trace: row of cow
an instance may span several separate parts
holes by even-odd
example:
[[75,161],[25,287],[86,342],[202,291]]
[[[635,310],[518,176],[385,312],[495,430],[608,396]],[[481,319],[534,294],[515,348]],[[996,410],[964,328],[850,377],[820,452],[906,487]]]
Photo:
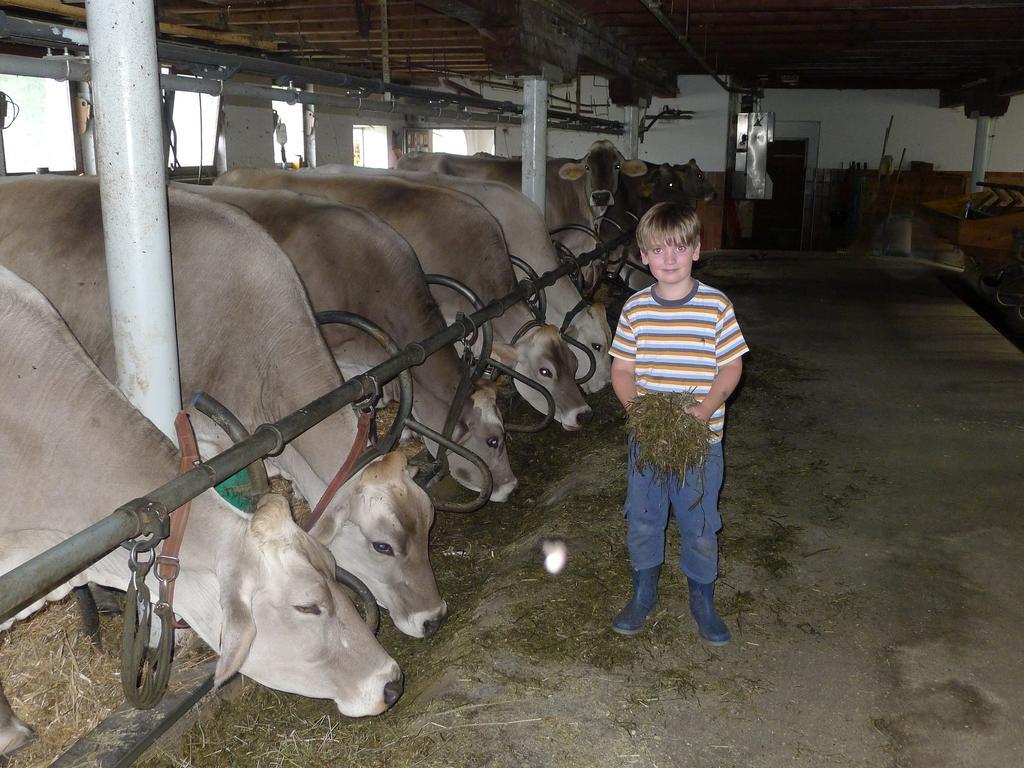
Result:
[[[403,345],[433,334],[466,305],[451,290],[427,285],[425,272],[453,275],[486,302],[510,293],[518,280],[508,255],[519,255],[540,273],[559,265],[542,213],[510,185],[428,172],[356,175],[353,171],[302,173],[237,169],[207,188],[171,185],[168,190],[177,327],[183,402],[200,389],[212,393],[249,428],[278,420],[382,360],[384,352],[360,333],[341,326],[317,327],[315,311],[337,308],[367,316]],[[182,548],[175,609],[219,656],[217,683],[238,671],[269,687],[334,701],[344,715],[371,715],[385,711],[402,693],[401,671],[362,622],[334,579],[335,560],[366,583],[400,631],[418,638],[435,632],[447,614],[426,551],[434,510],[426,493],[412,480],[402,453],[393,452],[374,462],[343,486],[309,533],[294,525],[283,498],[270,494],[246,517],[210,491],[198,497]],[[0,512],[0,574],[97,521],[123,502],[159,486],[176,473],[175,447],[111,386],[114,368],[98,183],[90,178],[31,177],[0,182],[0,378],[6,394],[0,443],[0,481],[19,498]],[[566,430],[581,429],[591,413],[575,380],[583,354],[567,344],[562,331],[593,352],[594,372],[584,387],[593,392],[608,383],[610,330],[601,305],[589,304],[570,280],[562,280],[547,290],[547,317],[536,319],[525,305],[516,305],[494,322],[494,357],[542,385],[555,403],[555,417]],[[319,499],[357,435],[355,414],[344,408],[295,440],[268,463],[307,499]],[[483,458],[494,479],[492,501],[506,500],[517,484],[505,447],[505,427],[492,384],[481,382],[460,409],[453,439]],[[414,369],[416,419],[441,432],[462,374],[457,352],[448,347]],[[1,630],[88,581],[124,590],[130,576],[125,557],[114,552],[1,625]],[[0,691],[0,755],[11,753],[31,737]],[[210,418],[193,409],[190,414],[203,457],[228,449],[231,440]],[[451,473],[465,487],[479,488],[475,466],[453,455]],[[579,164],[585,180],[608,143],[600,141]],[[525,400],[545,411],[547,398],[523,386]],[[613,204],[618,178],[601,205]]]

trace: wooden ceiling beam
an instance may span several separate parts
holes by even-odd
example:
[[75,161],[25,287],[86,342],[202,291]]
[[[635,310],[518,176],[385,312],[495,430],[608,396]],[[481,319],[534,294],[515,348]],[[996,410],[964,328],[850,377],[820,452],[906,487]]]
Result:
[[577,76],[582,66],[597,68],[611,75],[649,83],[650,88],[667,95],[676,93],[674,77],[660,66],[625,48],[596,24],[576,6],[557,0],[418,0],[423,4],[472,25],[483,36],[485,56],[497,72],[509,75],[542,75],[555,82],[570,80]]

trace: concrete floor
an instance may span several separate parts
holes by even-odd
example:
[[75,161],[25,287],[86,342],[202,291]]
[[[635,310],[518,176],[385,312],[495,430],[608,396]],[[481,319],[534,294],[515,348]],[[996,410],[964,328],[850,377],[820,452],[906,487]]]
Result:
[[[758,355],[778,356],[800,374],[774,388],[775,399],[758,397],[767,431],[747,429],[742,420],[729,429],[730,456],[745,457],[746,466],[733,466],[735,484],[749,484],[751,472],[777,472],[779,519],[801,530],[792,573],[768,588],[766,598],[780,600],[788,617],[756,649],[758,676],[773,683],[760,698],[762,750],[752,750],[750,724],[724,728],[748,747],[737,765],[971,766],[1024,766],[1024,640],[1024,604],[1019,597],[1024,570],[1024,354],[953,295],[927,266],[894,260],[841,258],[831,255],[726,255],[711,258],[701,276],[733,298],[755,361]],[[779,449],[760,469],[751,462],[759,443]],[[748,385],[738,398],[757,397]]]
[[[713,649],[700,644],[690,618],[672,533],[656,609],[639,635],[615,636],[608,625],[630,589],[622,512],[625,452],[621,410],[607,391],[592,399],[596,413],[583,438],[555,429],[515,440],[514,464],[522,482],[512,500],[468,516],[440,516],[432,535],[432,560],[451,612],[447,626],[430,642],[399,637],[386,623],[381,639],[407,673],[406,695],[386,716],[327,727],[331,705],[255,689],[189,737],[184,759],[161,756],[147,766],[326,765],[522,768],[1013,768],[1024,765],[1024,605],[1019,596],[1024,577],[1024,354],[965,305],[922,263],[847,256],[731,253],[708,256],[697,275],[732,298],[752,351],[728,417],[719,604],[735,636],[730,646]],[[566,538],[574,546],[569,566],[558,578],[541,571],[537,543],[548,534]],[[266,731],[268,747],[251,744]]]

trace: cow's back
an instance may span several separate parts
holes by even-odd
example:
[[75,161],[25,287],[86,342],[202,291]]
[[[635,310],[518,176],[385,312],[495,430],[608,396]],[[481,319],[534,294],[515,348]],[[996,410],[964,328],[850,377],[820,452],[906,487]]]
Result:
[[[356,313],[377,323],[402,346],[439,332],[445,325],[441,311],[430,292],[417,256],[405,238],[370,211],[310,195],[302,195],[286,190],[264,190],[218,185],[195,190],[198,194],[240,208],[274,238],[294,264],[317,311],[340,310]],[[365,369],[387,357],[378,343],[362,332],[332,323],[321,328],[330,348],[355,349]],[[417,383],[455,389],[461,371],[453,349],[447,347],[411,370]]]
[[217,183],[261,189],[285,189],[319,196],[369,210],[403,235],[413,248],[424,272],[454,274],[468,281],[471,287],[487,300],[503,295],[514,288],[516,280],[507,256],[507,248],[500,226],[486,209],[470,197],[455,191],[414,183],[400,178],[335,176],[251,169],[234,169],[218,179]]
[[[176,189],[168,190],[177,330],[183,398],[188,399],[196,389],[205,389],[219,398],[249,425],[282,417],[339,384],[341,379],[316,325],[303,287],[289,261],[267,234],[237,209]],[[85,348],[109,379],[115,376],[98,182],[89,178],[33,177],[0,181],[0,262],[38,287],[59,310]]]

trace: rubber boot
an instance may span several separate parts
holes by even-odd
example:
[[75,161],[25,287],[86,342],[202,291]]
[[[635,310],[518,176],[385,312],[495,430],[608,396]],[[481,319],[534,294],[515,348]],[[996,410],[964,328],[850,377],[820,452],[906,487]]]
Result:
[[707,643],[713,645],[725,645],[730,641],[731,635],[728,629],[715,610],[713,602],[715,581],[703,585],[688,577],[691,613],[696,622],[700,636]]
[[654,608],[657,596],[657,587],[661,566],[659,565],[650,568],[633,571],[633,595],[630,601],[616,616],[612,623],[612,627],[615,632],[625,635],[633,635],[638,633],[642,628],[647,616]]

